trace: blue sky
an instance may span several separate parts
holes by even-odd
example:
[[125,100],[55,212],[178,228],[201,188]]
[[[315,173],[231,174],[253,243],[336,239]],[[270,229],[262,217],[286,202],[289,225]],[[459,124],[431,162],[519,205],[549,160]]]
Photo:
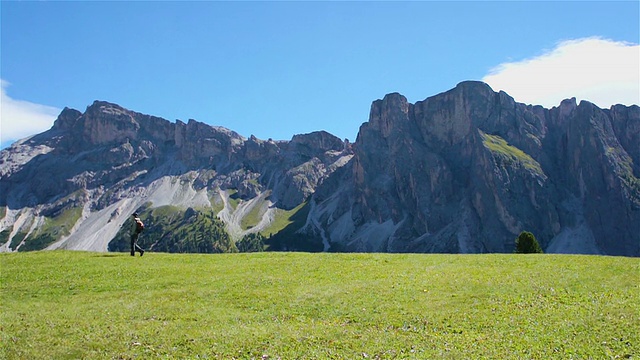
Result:
[[2,83],[1,136],[2,148],[20,138],[47,130],[65,105],[82,111],[96,99],[113,102],[135,111],[159,116],[171,121],[194,119],[234,130],[247,138],[252,134],[261,139],[288,140],[294,135],[323,129],[354,142],[360,125],[367,121],[371,102],[391,92],[400,92],[412,103],[448,90],[463,80],[482,80],[522,102],[552,106],[569,97],[584,98],[606,108],[612,103],[639,104],[640,62],[640,2],[587,1],[547,2],[537,1],[359,2],[158,2],[149,1],[75,2],[1,2],[1,75]]

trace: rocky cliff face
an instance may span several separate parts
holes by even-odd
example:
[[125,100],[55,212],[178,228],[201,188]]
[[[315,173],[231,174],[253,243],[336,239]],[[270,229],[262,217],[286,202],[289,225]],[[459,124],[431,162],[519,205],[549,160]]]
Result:
[[[141,207],[213,208],[234,239],[251,232],[295,234],[296,240],[286,242],[286,249],[307,249],[303,242],[310,241],[329,251],[448,252],[513,252],[515,237],[524,230],[533,232],[547,252],[640,256],[640,108],[618,105],[606,110],[571,98],[551,109],[522,104],[480,82],[464,82],[449,91],[411,105],[401,94],[390,94],[372,103],[369,121],[361,126],[356,142],[351,144],[325,132],[297,135],[289,141],[247,139],[230,130],[194,121],[172,123],[157,117],[140,114],[106,102],[94,102],[84,113],[66,108],[49,131],[17,143],[0,153],[0,249],[63,248],[106,251],[107,245],[130,214]],[[306,220],[276,227],[279,217],[297,213]]]
[[517,103],[504,92],[496,93],[485,84],[477,82],[465,82],[448,91],[412,105],[400,94],[390,94],[372,104],[369,122],[362,125],[354,149],[350,176],[342,178],[345,182],[336,195],[321,186],[312,199],[314,208],[311,214],[317,221],[309,222],[305,231],[322,236],[336,248],[349,251],[480,252],[513,252],[515,238],[522,230],[533,231],[547,251],[640,256],[640,191],[638,149],[639,107],[619,105],[605,111],[587,102],[576,103],[575,99],[566,100],[552,110]]
[[[173,123],[163,119],[130,111],[115,104],[96,101],[83,112],[65,108],[49,131],[18,142],[0,153],[0,214],[1,248],[5,250],[32,249],[37,242],[42,247],[106,251],[107,245],[133,211],[145,207],[175,206],[181,208],[215,208],[236,239],[249,232],[256,232],[268,226],[276,217],[278,209],[288,210],[304,202],[320,183],[335,170],[348,162],[352,155],[350,147],[334,136],[325,132],[297,135],[290,141],[263,141],[253,137],[247,139],[228,129],[210,126],[193,120]],[[253,222],[250,228],[242,219],[252,212]]]

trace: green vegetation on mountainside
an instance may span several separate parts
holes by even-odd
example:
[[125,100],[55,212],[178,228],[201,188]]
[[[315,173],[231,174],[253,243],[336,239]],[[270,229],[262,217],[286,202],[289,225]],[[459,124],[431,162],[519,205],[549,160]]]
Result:
[[209,199],[212,207],[212,211],[217,214],[218,213],[224,209],[224,202],[221,197],[220,193],[216,192],[210,192],[211,196],[210,194]]
[[516,147],[508,144],[504,139],[497,135],[492,135],[479,131],[482,137],[484,146],[492,152],[492,154],[496,155],[508,165],[515,163],[521,164],[525,168],[535,172],[537,174],[543,174],[540,164],[529,155]]
[[[70,234],[70,231],[82,215],[82,207],[71,207],[64,210],[55,217],[44,217],[44,223],[35,230],[18,250],[21,251],[27,251],[40,250],[45,248],[61,238]],[[11,243],[13,244],[16,241],[15,236]]]
[[275,219],[270,226],[260,233],[269,237],[266,241],[269,250],[300,251],[318,252],[323,250],[323,245],[321,239],[303,235],[296,232],[303,227],[307,220],[310,209],[310,203],[306,201],[291,210],[278,209]]
[[237,190],[235,189],[230,189],[229,191],[228,200],[229,198],[229,203],[233,211],[234,210],[235,211],[237,207],[241,200]]
[[267,239],[262,235],[258,233],[249,233],[236,243],[236,246],[239,252],[261,252],[265,250],[265,243]]
[[26,237],[27,236],[27,232],[23,231],[18,231],[12,238],[9,247],[13,250],[15,250]]
[[630,196],[632,202],[640,206],[640,179],[634,175],[633,168],[633,159],[619,147],[607,147],[605,150],[605,154],[612,162],[616,164],[616,173],[627,187],[631,190],[628,195]]
[[[278,209],[274,220],[270,227],[258,233],[249,233],[235,243],[226,230],[224,222],[217,217],[213,208],[194,209],[190,208],[185,210],[174,206],[163,206],[156,208],[151,208],[151,204],[146,204],[145,209],[140,212],[140,216],[145,224],[145,230],[140,236],[138,242],[142,248],[156,252],[185,253],[216,253],[255,252],[267,250],[291,250],[322,251],[322,245],[316,241],[306,242],[301,240],[299,235],[294,233],[305,223],[308,212],[308,204],[304,203],[293,209],[289,210]],[[125,223],[108,246],[108,250],[112,252],[130,252],[130,239],[133,222],[130,217]],[[257,203],[240,222],[245,231],[258,224],[264,211],[264,203]],[[236,209],[241,200],[237,196],[232,205]]]
[[1,231],[0,232],[0,245],[3,245],[8,241],[11,230],[12,229],[8,228]]
[[[139,215],[145,224],[145,229],[139,238],[138,243],[142,248],[158,252],[185,253],[213,253],[238,252],[225,228],[224,223],[210,210],[195,210],[191,208],[184,210],[171,206],[163,206],[157,208],[145,210]],[[130,251],[130,239],[133,221],[130,217],[107,247],[109,251],[115,251],[126,252]]]
[[640,286],[638,282],[640,263],[634,258],[596,256],[490,254],[480,255],[258,253],[254,254],[151,254],[135,258],[122,254],[52,251],[0,254],[3,274],[0,338],[0,357],[7,359],[149,358],[290,359],[601,359],[634,358],[640,355]]
[[305,201],[294,208],[289,210],[277,209],[275,219],[270,225],[261,232],[264,235],[269,235],[277,233],[291,226],[299,228],[303,225],[308,215],[309,209],[308,201]]
[[261,220],[265,212],[265,201],[259,201],[258,203],[254,204],[250,211],[241,219],[241,223],[240,225],[243,230],[247,230],[257,225]]

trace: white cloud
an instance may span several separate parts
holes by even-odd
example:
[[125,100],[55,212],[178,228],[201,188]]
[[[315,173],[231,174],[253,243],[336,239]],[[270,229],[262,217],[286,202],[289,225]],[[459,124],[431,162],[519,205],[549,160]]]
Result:
[[539,56],[516,62],[503,63],[492,69],[482,80],[488,84],[495,90],[504,90],[517,101],[529,104],[542,105],[548,108],[559,105],[563,99],[576,97],[578,101],[587,100],[602,108],[607,108],[615,104],[640,104],[640,45],[615,41],[594,37],[559,42],[555,48]]
[[0,140],[3,147],[8,146],[10,142],[43,132],[50,129],[61,110],[57,108],[14,99],[7,95],[6,89],[10,84],[4,80],[0,80],[1,87],[0,108]]

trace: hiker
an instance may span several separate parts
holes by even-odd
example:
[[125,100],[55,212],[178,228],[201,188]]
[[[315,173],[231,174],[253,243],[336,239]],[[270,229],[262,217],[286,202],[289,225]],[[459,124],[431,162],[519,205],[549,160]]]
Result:
[[137,243],[138,238],[140,233],[144,230],[144,225],[138,216],[138,214],[134,212],[132,215],[134,217],[134,221],[131,234],[131,256],[135,256],[135,251],[140,251],[140,256],[144,256],[144,251]]

